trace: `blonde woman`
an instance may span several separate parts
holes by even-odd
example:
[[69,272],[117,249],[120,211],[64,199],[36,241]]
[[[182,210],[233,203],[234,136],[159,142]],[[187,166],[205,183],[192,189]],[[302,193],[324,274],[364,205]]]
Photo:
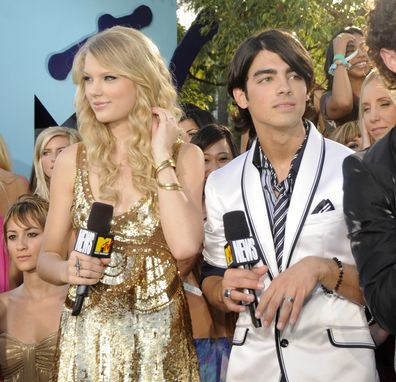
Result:
[[63,304],[67,291],[67,286],[56,286],[42,280],[37,274],[36,266],[42,240],[45,222],[48,210],[48,202],[34,195],[22,195],[10,208],[4,220],[4,232],[9,254],[14,264],[23,275],[23,283],[17,288],[5,293],[0,294],[0,380],[7,382],[45,382],[49,381],[54,360],[59,322]]
[[361,88],[361,95],[359,103],[359,121],[363,139],[363,147],[365,148],[370,146],[385,136],[396,124],[396,106],[390,92],[385,86],[376,68],[369,73],[369,74],[365,79]]
[[[28,192],[28,185],[27,181],[24,177],[11,172],[11,163],[6,144],[3,138],[0,135],[0,225],[2,225],[4,216],[10,205],[21,195]],[[0,232],[0,293],[12,288],[14,288],[22,282],[21,273],[17,270],[12,262],[9,263],[4,237],[2,232]]]
[[34,153],[34,171],[32,172],[31,189],[33,192],[46,200],[49,200],[49,186],[55,161],[60,152],[66,147],[81,140],[78,132],[74,129],[65,127],[56,126],[44,129],[38,136],[35,144]]
[[[202,216],[202,197],[204,173],[202,152],[194,145],[176,143],[180,132],[177,123],[181,113],[176,103],[176,93],[173,87],[170,74],[156,46],[140,32],[127,27],[114,27],[91,37],[79,51],[73,63],[73,79],[77,87],[75,104],[82,143],[66,148],[57,159],[51,182],[50,208],[46,226],[44,242],[38,264],[39,274],[47,281],[60,285],[71,284],[61,322],[57,367],[57,381],[101,380],[112,381],[199,381],[196,353],[192,344],[191,324],[185,296],[175,260],[189,259],[199,253],[203,237]],[[110,231],[116,236],[110,261],[87,256],[73,250],[68,257],[65,246],[71,234],[80,227],[85,227],[94,200],[112,205],[115,209]],[[75,287],[80,284],[92,286],[79,315],[71,316]]]

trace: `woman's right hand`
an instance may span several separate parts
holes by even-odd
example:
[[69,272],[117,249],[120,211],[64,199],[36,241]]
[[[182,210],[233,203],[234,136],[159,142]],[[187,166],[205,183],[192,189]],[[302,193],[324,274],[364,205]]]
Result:
[[349,41],[354,41],[355,37],[351,34],[347,33],[341,33],[335,37],[333,41],[333,45],[334,55],[339,54],[341,54],[346,56],[346,48]]
[[102,277],[103,277],[106,266],[110,263],[110,259],[101,259],[94,257],[88,256],[77,251],[73,250],[70,254],[67,264],[65,279],[66,283],[74,285],[93,285],[99,282]]

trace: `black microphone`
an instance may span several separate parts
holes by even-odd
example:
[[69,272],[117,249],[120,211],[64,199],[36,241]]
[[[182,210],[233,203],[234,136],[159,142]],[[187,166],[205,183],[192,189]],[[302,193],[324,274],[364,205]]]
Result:
[[[246,269],[251,269],[260,259],[260,250],[255,238],[251,236],[244,211],[239,210],[231,211],[223,215],[224,231],[227,242],[225,246],[225,253],[227,265],[228,268],[234,268],[242,266]],[[254,289],[248,289],[249,294],[254,295],[254,301],[248,304],[253,325],[257,328],[262,326],[261,321],[255,317],[255,311],[258,304],[258,301],[256,293]]]
[[[87,223],[87,229],[80,228],[77,237],[74,249],[75,250],[86,255],[101,258],[110,258],[114,236],[109,234],[110,230],[113,213],[113,206],[98,202],[94,202]],[[89,285],[78,285],[76,292],[76,299],[73,306],[72,315],[76,316],[80,313],[83,303],[85,297],[88,296]]]

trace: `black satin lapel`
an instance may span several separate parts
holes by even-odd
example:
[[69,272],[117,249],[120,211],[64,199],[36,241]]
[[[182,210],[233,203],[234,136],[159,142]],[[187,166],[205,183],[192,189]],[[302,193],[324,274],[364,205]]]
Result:
[[263,262],[269,269],[268,273],[271,280],[279,273],[275,254],[270,224],[268,220],[268,214],[262,187],[259,170],[252,164],[252,159],[257,139],[252,146],[245,160],[241,178],[241,184],[242,196],[247,219],[252,234],[256,238],[261,251],[261,258]]
[[286,269],[289,265],[298,239],[309,211],[321,177],[325,156],[325,140],[312,124],[310,134],[312,134],[310,143],[308,140],[305,150],[302,162],[298,173],[287,216],[285,238],[285,245],[283,255],[283,265],[282,269]]

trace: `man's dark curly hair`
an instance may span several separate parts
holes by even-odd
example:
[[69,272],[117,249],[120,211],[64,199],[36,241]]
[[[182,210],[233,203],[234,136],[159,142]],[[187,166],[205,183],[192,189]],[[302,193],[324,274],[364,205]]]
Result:
[[387,86],[391,89],[396,89],[396,74],[387,68],[380,55],[381,48],[396,50],[396,4],[395,0],[376,0],[375,3],[374,8],[369,12],[367,22],[367,39],[368,53],[384,79]]

